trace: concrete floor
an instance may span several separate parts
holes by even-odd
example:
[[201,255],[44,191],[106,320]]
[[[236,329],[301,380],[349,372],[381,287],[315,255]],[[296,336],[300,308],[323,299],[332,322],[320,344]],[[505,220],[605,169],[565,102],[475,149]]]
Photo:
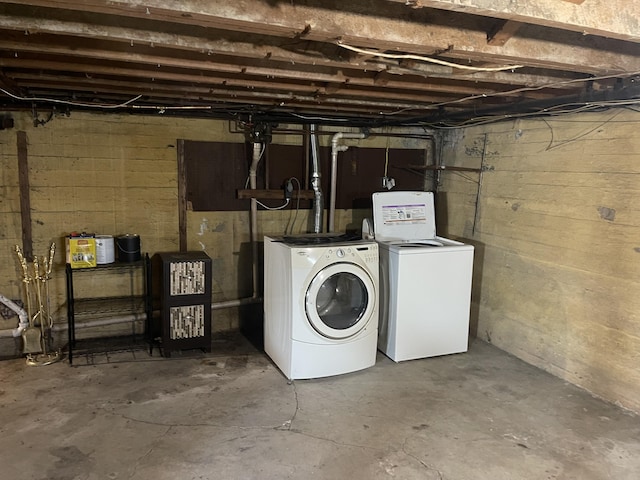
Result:
[[168,359],[133,350],[77,357],[72,368],[65,362],[39,367],[27,367],[23,358],[0,361],[0,477],[15,480],[127,479],[131,480],[248,479],[329,479],[514,480],[519,479],[638,480],[640,469],[640,418],[598,399],[482,342],[473,340],[469,353],[395,364],[381,354],[374,368],[337,377],[288,383],[266,356],[236,332],[215,336],[213,353],[185,352]]

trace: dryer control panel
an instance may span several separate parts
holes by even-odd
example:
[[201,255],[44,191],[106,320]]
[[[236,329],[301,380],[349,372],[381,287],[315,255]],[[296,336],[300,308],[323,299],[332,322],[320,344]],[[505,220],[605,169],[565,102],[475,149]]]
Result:
[[374,263],[377,264],[379,259],[378,254],[378,244],[372,244],[366,246],[356,247],[356,251],[358,251],[361,258],[363,258],[366,263],[370,264]]
[[342,260],[346,261],[363,260],[368,264],[377,264],[379,259],[378,252],[378,244],[374,242],[369,243],[348,245],[337,245],[326,249],[323,256],[328,260],[334,260],[338,261]]

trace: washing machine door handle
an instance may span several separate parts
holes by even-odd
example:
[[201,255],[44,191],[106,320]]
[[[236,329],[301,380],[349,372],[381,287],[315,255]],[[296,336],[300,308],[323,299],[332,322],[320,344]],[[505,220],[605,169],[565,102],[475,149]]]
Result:
[[316,274],[309,283],[304,297],[307,320],[316,331],[324,337],[334,339],[347,339],[357,334],[369,324],[375,313],[376,298],[377,293],[372,279],[364,269],[352,263],[344,262],[329,265]]

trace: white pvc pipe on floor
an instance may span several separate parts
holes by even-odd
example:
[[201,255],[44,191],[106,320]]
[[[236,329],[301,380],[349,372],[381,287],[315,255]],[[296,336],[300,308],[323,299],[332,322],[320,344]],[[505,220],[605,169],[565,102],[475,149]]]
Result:
[[19,319],[19,323],[17,329],[5,330],[0,330],[0,337],[17,337],[21,336],[23,330],[29,326],[29,317],[26,311],[19,306],[14,302],[6,297],[0,294],[0,303],[4,304],[18,315]]
[[[102,319],[76,323],[76,328],[79,329],[94,327],[111,325],[136,321],[145,319],[144,315],[132,315],[102,318]],[[217,310],[258,303],[262,302],[262,298],[257,296],[212,303],[211,310]],[[24,329],[29,325],[28,316],[23,310],[24,315],[21,319],[20,325],[24,325],[24,327],[17,329],[8,329],[0,330],[0,338],[19,337]],[[53,331],[61,331],[69,329],[67,323],[57,323],[53,327]],[[3,298],[0,294],[0,301],[6,304]],[[19,311],[21,309],[12,302],[16,306]]]

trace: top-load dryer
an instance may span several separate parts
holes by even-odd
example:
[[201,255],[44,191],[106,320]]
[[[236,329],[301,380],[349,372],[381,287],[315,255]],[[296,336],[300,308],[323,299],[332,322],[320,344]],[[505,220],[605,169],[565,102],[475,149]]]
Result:
[[412,191],[391,191],[373,193],[373,224],[375,239],[379,246],[380,278],[380,314],[378,348],[395,362],[465,352],[468,348],[469,322],[474,246],[436,236],[434,199],[432,192]]

